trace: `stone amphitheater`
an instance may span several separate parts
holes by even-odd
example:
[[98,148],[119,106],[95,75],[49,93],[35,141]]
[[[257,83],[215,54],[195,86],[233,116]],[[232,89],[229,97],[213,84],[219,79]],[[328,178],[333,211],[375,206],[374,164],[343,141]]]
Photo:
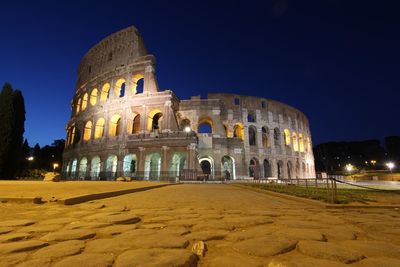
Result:
[[75,95],[71,102],[71,117],[66,126],[67,138],[65,151],[63,157],[63,177],[67,179],[110,180],[120,176],[131,177],[135,179],[154,180],[174,179],[179,180],[211,180],[262,179],[267,178],[290,179],[315,177],[314,161],[310,129],[308,120],[302,112],[286,104],[265,98],[223,93],[209,93],[207,97],[194,96],[187,100],[181,100],[170,90],[160,90],[155,73],[155,57],[147,52],[142,38],[137,29],[132,26],[110,35],[90,49],[79,64]]

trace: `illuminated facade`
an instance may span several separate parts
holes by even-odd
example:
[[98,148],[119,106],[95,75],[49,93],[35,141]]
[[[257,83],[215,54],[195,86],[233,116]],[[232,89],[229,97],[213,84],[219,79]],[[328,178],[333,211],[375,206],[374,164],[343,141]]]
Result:
[[208,94],[208,98],[193,97],[188,100],[180,100],[171,90],[159,90],[155,73],[155,57],[147,53],[143,40],[135,27],[129,27],[107,37],[90,49],[79,64],[76,91],[71,104],[72,109],[71,118],[66,127],[67,135],[63,169],[63,176],[68,179],[112,179],[119,176],[128,176],[146,180],[175,179],[187,180],[202,179],[216,180],[221,179],[265,178],[271,177],[282,178],[304,178],[315,177],[314,164],[309,126],[306,116],[298,110],[283,103],[263,98],[220,93]]

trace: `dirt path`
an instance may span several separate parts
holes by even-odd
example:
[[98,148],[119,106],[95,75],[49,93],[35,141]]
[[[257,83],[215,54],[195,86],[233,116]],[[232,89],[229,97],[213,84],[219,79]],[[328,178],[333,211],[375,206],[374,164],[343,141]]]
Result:
[[328,210],[268,195],[229,185],[205,184],[172,186],[71,206],[64,206],[53,204],[36,205],[20,204],[1,204],[0,211],[2,222],[0,229],[0,266],[74,266],[81,266],[82,262],[87,266],[267,266],[350,266],[400,266],[400,214],[398,210],[368,210],[358,211]]

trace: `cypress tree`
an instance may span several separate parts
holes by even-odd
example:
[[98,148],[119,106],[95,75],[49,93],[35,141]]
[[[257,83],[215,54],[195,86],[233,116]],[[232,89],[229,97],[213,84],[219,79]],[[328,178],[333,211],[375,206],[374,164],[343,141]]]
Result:
[[20,165],[20,161],[23,142],[23,138],[25,117],[25,111],[24,100],[20,91],[18,90],[14,91],[9,83],[5,83],[0,94],[0,178],[5,179],[13,178]]

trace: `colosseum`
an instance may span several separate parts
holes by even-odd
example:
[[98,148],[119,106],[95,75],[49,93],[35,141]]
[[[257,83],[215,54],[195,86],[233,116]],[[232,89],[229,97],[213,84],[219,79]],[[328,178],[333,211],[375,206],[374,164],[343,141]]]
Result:
[[79,64],[75,94],[71,102],[72,111],[70,120],[66,127],[67,134],[65,151],[63,157],[63,177],[67,179],[111,180],[121,176],[147,180],[211,180],[262,179],[266,178],[287,179],[315,177],[314,162],[309,124],[308,120],[302,112],[288,105],[265,98],[223,93],[209,93],[207,97],[194,96],[186,100],[181,100],[170,90],[160,90],[155,73],[155,57],[147,52],[143,39],[136,28],[132,26],[112,34],[101,41],[89,50]]

